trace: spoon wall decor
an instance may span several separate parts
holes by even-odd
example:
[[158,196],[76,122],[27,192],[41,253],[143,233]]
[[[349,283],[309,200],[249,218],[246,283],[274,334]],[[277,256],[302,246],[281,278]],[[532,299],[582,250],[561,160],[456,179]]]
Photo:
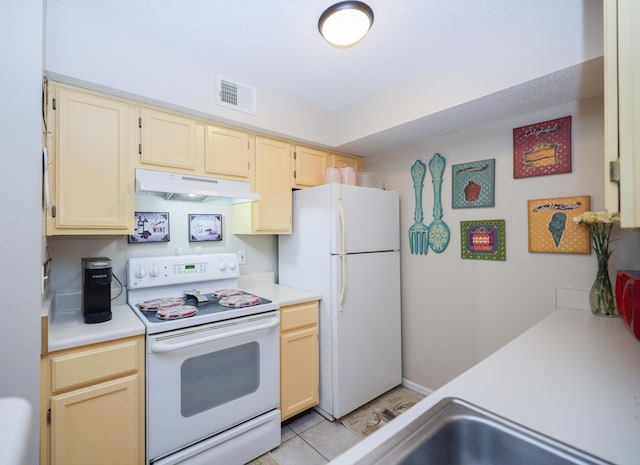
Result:
[[445,166],[445,159],[437,152],[429,162],[429,170],[431,174],[434,191],[434,198],[433,217],[434,219],[428,227],[429,231],[428,235],[429,245],[434,252],[439,253],[443,252],[448,245],[450,237],[450,232],[448,226],[442,220],[443,214],[441,200],[441,192],[442,178]]

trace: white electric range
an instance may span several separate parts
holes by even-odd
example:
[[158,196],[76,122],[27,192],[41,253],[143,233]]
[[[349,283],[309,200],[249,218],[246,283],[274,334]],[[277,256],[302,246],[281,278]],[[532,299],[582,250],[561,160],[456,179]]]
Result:
[[[280,413],[278,409],[280,385],[279,362],[279,303],[237,290],[239,271],[237,256],[233,253],[215,254],[138,258],[130,259],[128,265],[128,304],[146,326],[146,383],[147,463],[159,465],[218,463],[241,465],[280,445]],[[159,299],[178,299],[198,310],[192,316],[163,319],[158,317],[156,312],[142,310]],[[225,306],[216,295],[229,293],[247,297],[241,307]]]

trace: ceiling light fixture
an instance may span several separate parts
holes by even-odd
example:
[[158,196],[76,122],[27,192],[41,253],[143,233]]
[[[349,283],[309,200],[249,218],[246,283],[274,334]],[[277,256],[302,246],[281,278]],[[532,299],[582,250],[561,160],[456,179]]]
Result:
[[365,3],[358,1],[344,1],[335,4],[326,9],[320,17],[318,24],[318,28],[321,35],[331,44],[337,47],[344,48],[349,47],[357,43],[366,35],[372,24],[374,19],[374,15],[372,9]]

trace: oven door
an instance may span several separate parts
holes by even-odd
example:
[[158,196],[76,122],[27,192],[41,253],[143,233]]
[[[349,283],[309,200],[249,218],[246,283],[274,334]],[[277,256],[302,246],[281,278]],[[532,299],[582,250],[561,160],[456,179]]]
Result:
[[216,434],[277,407],[279,403],[279,312],[276,311],[147,336],[147,459],[151,461]]

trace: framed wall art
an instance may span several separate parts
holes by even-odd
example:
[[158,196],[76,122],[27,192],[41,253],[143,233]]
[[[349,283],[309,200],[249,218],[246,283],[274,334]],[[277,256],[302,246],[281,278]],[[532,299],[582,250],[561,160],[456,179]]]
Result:
[[569,197],[551,198],[533,200],[528,200],[528,252],[541,252],[579,254],[591,254],[591,246],[589,229],[574,223],[572,218],[590,209],[590,199],[589,195]]
[[461,258],[466,259],[495,260],[493,261],[506,261],[506,249],[505,220],[500,219],[496,220],[486,220],[460,221],[461,241]]
[[189,214],[189,241],[193,242],[210,241],[222,241],[222,214]]
[[514,171],[514,178],[520,178],[565,173],[571,172],[572,167],[571,160],[571,115],[559,118],[513,129]]
[[474,162],[452,165],[452,208],[494,207],[495,202],[495,159],[488,159]]
[[134,234],[128,236],[128,243],[168,242],[170,239],[170,233],[169,212],[134,212],[134,224],[135,230]]

